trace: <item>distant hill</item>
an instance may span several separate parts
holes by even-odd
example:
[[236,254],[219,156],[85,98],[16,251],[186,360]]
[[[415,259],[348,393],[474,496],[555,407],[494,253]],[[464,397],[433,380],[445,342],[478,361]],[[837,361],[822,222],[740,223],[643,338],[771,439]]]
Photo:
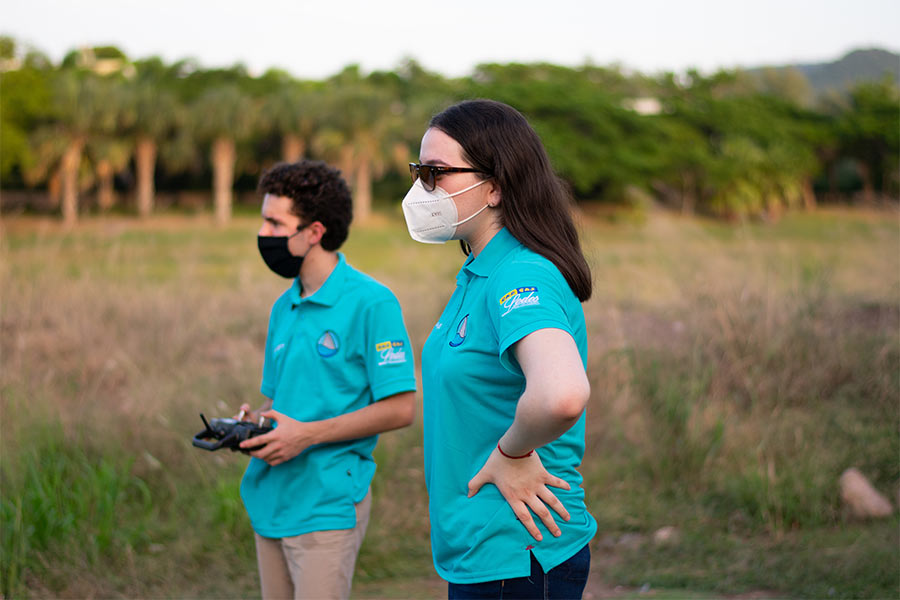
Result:
[[889,73],[895,82],[900,82],[900,54],[880,49],[869,49],[852,51],[836,62],[816,64],[794,65],[809,78],[810,83],[817,92],[821,93],[830,89],[842,90],[851,87],[860,81],[879,80]]
[[819,96],[830,91],[844,92],[861,81],[881,80],[888,72],[896,83],[900,83],[900,54],[881,49],[861,49],[852,51],[836,61],[827,63],[797,64],[749,69],[749,73],[759,73],[766,70],[784,71],[795,70],[803,74],[811,86],[815,94]]

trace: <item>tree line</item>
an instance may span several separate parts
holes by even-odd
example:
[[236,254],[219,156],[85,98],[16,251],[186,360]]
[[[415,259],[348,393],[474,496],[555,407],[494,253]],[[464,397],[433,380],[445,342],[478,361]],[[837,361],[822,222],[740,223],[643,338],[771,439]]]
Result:
[[366,220],[372,209],[374,188],[381,185],[402,195],[407,162],[415,159],[421,135],[431,115],[462,98],[485,97],[509,103],[525,114],[542,137],[555,168],[579,202],[660,202],[687,213],[700,212],[724,217],[775,214],[788,207],[814,207],[819,201],[897,200],[900,187],[900,91],[894,77],[859,84],[846,93],[812,97],[801,73],[789,70],[664,73],[653,76],[589,64],[577,68],[546,64],[483,64],[466,77],[449,78],[428,71],[410,59],[390,71],[363,72],[355,65],[321,81],[302,80],[275,68],[255,77],[243,66],[209,69],[190,59],[168,64],[156,57],[131,61],[114,46],[73,50],[57,66],[39,51],[0,37],[0,183],[5,191],[19,189],[42,190],[67,223],[76,221],[80,212],[112,210],[123,189],[142,218],[154,212],[158,189],[186,189],[211,186],[216,221],[225,223],[231,216],[234,188],[250,189],[261,171],[275,162],[317,157],[339,167],[352,186],[357,219]]

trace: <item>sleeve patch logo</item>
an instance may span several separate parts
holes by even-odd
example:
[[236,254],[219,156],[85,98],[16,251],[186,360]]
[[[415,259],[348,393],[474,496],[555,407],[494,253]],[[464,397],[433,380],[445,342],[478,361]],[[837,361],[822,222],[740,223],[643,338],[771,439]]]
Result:
[[523,286],[511,290],[502,296],[498,303],[503,307],[504,311],[500,316],[502,317],[514,310],[520,308],[527,306],[539,305],[539,298],[537,286]]
[[381,366],[391,364],[400,364],[406,362],[406,355],[404,347],[404,341],[400,340],[390,340],[375,344],[375,350],[379,353],[380,361],[377,366]]

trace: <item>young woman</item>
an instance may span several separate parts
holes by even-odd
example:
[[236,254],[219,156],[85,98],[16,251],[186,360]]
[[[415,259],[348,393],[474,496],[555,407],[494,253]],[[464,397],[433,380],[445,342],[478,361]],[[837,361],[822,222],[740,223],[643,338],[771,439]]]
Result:
[[581,598],[590,565],[589,543],[596,530],[596,522],[586,510],[578,467],[584,454],[584,411],[591,390],[585,372],[587,344],[582,303],[591,295],[591,278],[569,211],[570,198],[552,170],[541,141],[522,115],[510,106],[486,99],[457,103],[433,118],[421,142],[420,162],[409,165],[414,182],[402,205],[411,237],[426,244],[458,239],[468,255],[457,277],[457,287],[424,346],[422,357],[426,483],[428,487],[433,557],[437,572],[449,582],[449,598]]

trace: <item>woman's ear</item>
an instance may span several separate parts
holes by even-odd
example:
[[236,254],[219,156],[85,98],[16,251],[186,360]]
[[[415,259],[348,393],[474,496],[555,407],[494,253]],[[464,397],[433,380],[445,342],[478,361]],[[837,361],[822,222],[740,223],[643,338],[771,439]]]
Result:
[[489,190],[488,191],[488,205],[492,208],[498,207],[502,199],[501,191],[499,186],[493,179],[488,181]]

